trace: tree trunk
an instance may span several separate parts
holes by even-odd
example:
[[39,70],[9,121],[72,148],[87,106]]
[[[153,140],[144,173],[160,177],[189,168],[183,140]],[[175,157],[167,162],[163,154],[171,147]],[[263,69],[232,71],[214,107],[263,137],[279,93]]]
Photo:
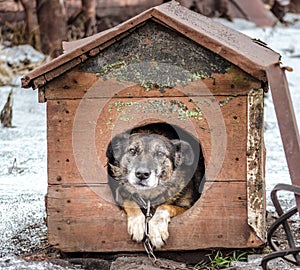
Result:
[[290,2],[291,1],[282,1],[276,0],[273,5],[271,9],[272,13],[278,18],[280,22],[284,22],[284,17],[288,11],[289,6]]
[[66,39],[67,31],[67,21],[65,8],[62,0],[36,0],[37,5],[37,9],[38,21],[40,26],[40,30],[41,48],[42,52],[51,56],[52,57],[56,57],[62,53],[62,40]]
[[94,34],[97,33],[96,16],[96,0],[81,0],[82,4],[83,15],[84,21],[85,32],[84,36],[86,37]]
[[28,43],[38,50],[40,50],[40,45],[39,28],[36,11],[36,5],[35,1],[31,0],[21,0],[22,5],[25,11],[26,17],[26,23],[27,41]]

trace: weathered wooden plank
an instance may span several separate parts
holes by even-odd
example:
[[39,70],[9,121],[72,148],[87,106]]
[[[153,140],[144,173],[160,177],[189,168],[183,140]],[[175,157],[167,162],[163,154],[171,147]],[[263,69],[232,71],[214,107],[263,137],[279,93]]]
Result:
[[[130,240],[126,227],[126,216],[119,207],[106,201],[101,195],[109,193],[107,185],[101,185],[94,187],[74,187],[64,188],[60,186],[49,186],[47,200],[47,212],[48,234],[50,244],[66,252],[73,252],[77,251],[90,252],[135,251],[143,250],[142,244],[138,244]],[[173,218],[170,224],[170,237],[164,249],[171,250],[193,250],[203,248],[223,247],[228,248],[257,247],[263,244],[261,240],[256,238],[247,222],[246,182],[214,182],[206,184],[205,191],[202,196],[193,207],[181,215]]]
[[261,239],[266,237],[265,225],[263,216],[264,216],[266,210],[265,201],[265,161],[264,136],[264,123],[263,119],[264,111],[264,94],[262,90],[250,92],[248,96],[248,110],[247,114],[248,118],[247,160],[247,186],[248,206],[247,204],[248,212],[248,222],[249,224]]
[[[210,77],[199,79],[197,79],[185,86],[179,84],[178,87],[172,88],[156,86],[150,90],[138,84],[130,82],[118,81],[114,78],[110,79],[105,78],[103,79],[95,73],[80,71],[78,67],[54,80],[46,85],[46,96],[47,100],[54,99],[79,99],[85,96],[91,98],[132,97],[164,97],[169,96],[178,97],[183,96],[206,95],[208,92],[213,95],[244,95],[248,93],[250,89],[257,89],[261,87],[261,82],[256,80],[238,68],[233,66],[226,74],[214,74]],[[196,90],[191,92],[191,87],[194,87],[195,84]]]
[[226,181],[246,179],[246,157],[245,153],[247,132],[246,115],[246,96],[229,97],[219,96],[215,97],[188,98],[184,97],[180,98],[140,99],[128,98],[105,100],[107,99],[96,99],[48,101],[47,105],[48,133],[48,172],[50,184],[86,182],[92,183],[101,182],[106,182],[106,162],[105,151],[109,142],[114,135],[140,125],[159,121],[175,125],[190,133],[200,140],[207,167],[206,175],[208,179],[215,179]]
[[[96,103],[92,101],[87,104],[88,108],[85,108],[84,112],[80,111],[79,115],[75,114],[81,101],[65,100],[59,101],[47,102],[48,136],[47,140],[48,144],[48,179],[49,183],[59,183],[94,182],[107,182],[106,175],[106,160],[104,155],[100,165],[97,152],[106,150],[101,148],[102,139],[107,143],[108,139],[104,137],[97,133],[95,138],[95,129],[99,130],[99,126],[97,127],[98,116],[98,110],[100,106],[105,104],[105,100],[99,100]],[[78,121],[80,123],[75,125]]]
[[63,63],[58,67],[54,69],[49,72],[45,73],[45,75],[44,75],[47,81],[51,81],[55,78],[61,74],[63,74],[67,71],[76,66],[80,63],[81,63],[81,61],[80,57],[74,59],[64,62],[66,63]]

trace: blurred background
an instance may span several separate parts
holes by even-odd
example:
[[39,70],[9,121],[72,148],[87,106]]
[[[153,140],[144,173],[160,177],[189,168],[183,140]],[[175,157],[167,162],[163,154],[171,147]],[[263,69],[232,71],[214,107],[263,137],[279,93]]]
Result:
[[[0,0],[0,21],[1,35],[0,39],[7,45],[31,44],[36,49],[48,55],[55,57],[62,53],[61,44],[63,40],[68,41],[86,37],[116,25],[136,15],[149,8],[169,1],[161,0],[54,0]],[[179,0],[180,4],[194,11],[210,17],[222,17],[231,21],[235,18],[242,18],[253,22],[260,27],[273,26],[278,21],[283,22],[285,14],[289,12],[295,13],[300,12],[300,0],[254,0],[250,1],[244,0]]]

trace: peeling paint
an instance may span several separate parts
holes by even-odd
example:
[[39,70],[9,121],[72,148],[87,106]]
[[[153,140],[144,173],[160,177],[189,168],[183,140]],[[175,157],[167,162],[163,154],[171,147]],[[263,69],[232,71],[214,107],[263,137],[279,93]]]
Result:
[[263,126],[264,128],[263,119],[263,110],[264,106],[263,89],[251,90],[248,95],[248,107],[247,105],[248,113],[248,124],[247,147],[247,193],[248,223],[252,228],[258,237],[264,242],[266,238],[265,219],[265,192],[264,169]]

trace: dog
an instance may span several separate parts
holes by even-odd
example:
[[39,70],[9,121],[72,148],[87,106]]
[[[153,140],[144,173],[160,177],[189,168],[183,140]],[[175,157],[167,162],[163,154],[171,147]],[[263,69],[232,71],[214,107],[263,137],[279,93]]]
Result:
[[198,162],[195,158],[195,154],[191,146],[188,142],[177,139],[170,139],[163,135],[144,132],[131,134],[127,133],[119,134],[112,139],[107,148],[106,155],[107,159],[109,184],[116,202],[123,208],[127,215],[127,226],[128,232],[132,239],[138,242],[142,241],[145,236],[145,209],[148,201],[151,206],[151,211],[153,215],[148,224],[150,241],[154,248],[159,249],[165,244],[169,236],[168,225],[171,219],[189,209],[201,195],[201,183],[203,179],[203,168],[199,168]]

